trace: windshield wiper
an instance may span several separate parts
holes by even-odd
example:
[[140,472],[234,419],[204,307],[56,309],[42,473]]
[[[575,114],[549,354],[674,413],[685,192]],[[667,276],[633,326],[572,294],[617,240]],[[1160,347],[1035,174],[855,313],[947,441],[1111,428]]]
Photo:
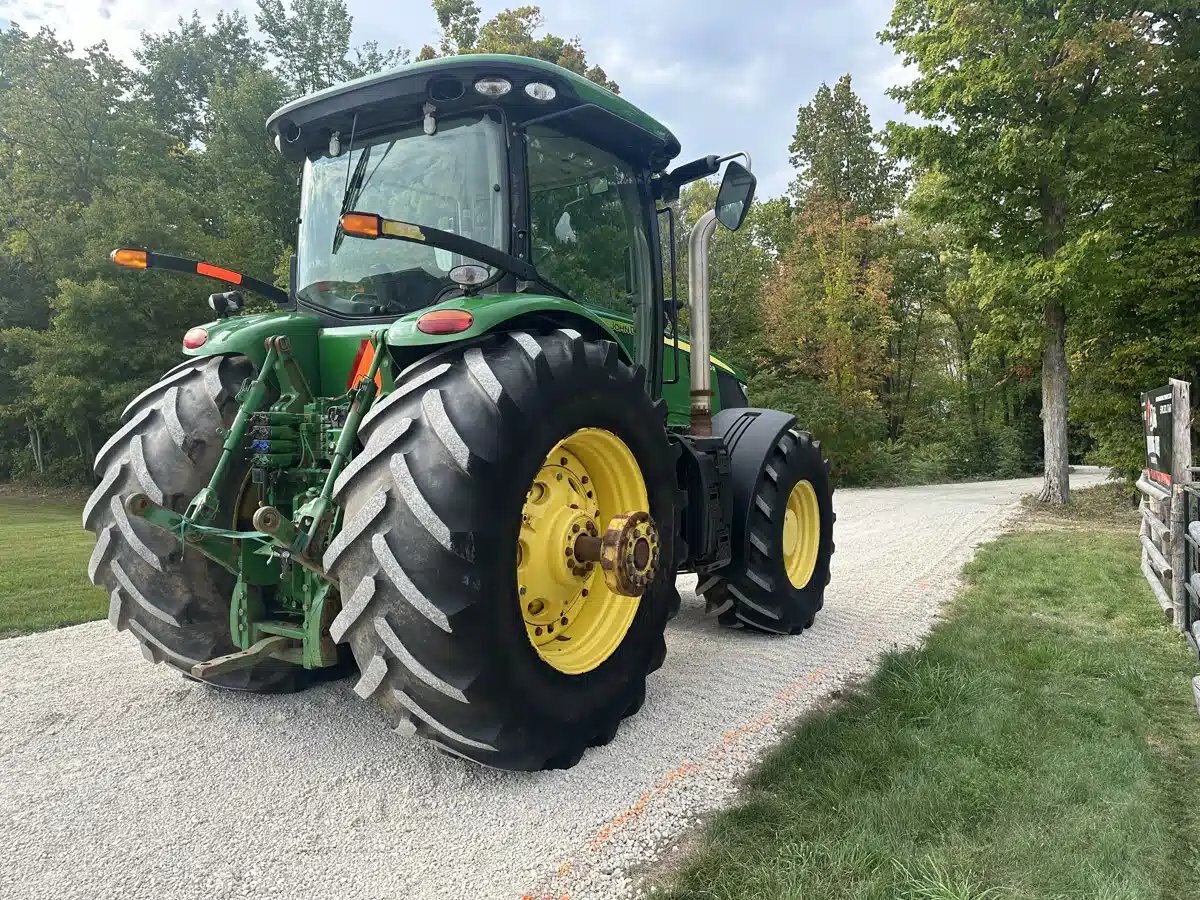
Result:
[[376,213],[345,212],[339,219],[339,233],[366,239],[386,238],[425,245],[449,251],[505,271],[527,282],[538,282],[564,298],[579,303],[572,295],[539,272],[532,263],[473,239],[432,227],[385,218]]
[[346,186],[342,200],[338,221],[333,239],[332,253],[336,254],[345,238],[345,233],[340,219],[355,206],[362,190],[367,166],[371,153],[372,148],[369,144],[361,150],[360,157]]

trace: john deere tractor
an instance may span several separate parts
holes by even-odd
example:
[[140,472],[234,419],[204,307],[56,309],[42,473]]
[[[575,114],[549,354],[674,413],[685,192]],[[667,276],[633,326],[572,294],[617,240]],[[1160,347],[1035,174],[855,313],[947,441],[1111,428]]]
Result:
[[[752,201],[756,179],[737,158],[709,156],[670,169],[681,147],[668,129],[621,98],[554,64],[512,56],[476,55],[418,63],[315,93],[279,109],[266,124],[277,150],[303,167],[298,243],[287,290],[216,265],[135,248],[114,250],[113,261],[126,267],[190,272],[225,282],[208,300],[217,318],[183,335],[183,361],[131,402],[94,464],[99,481],[82,518],[97,538],[89,576],[111,592],[110,622],[136,636],[145,657],[217,687],[260,692],[295,690],[321,677],[357,670],[356,694],[375,703],[399,732],[417,733],[449,752],[498,768],[529,770],[572,766],[589,747],[606,743],[644,701],[646,677],[665,661],[664,628],[679,608],[676,575],[694,571],[710,612],[721,624],[789,635],[812,625],[829,578],[833,519],[829,476],[818,446],[787,413],[749,407],[741,373],[709,354],[708,243],[716,227],[739,228]],[[695,223],[689,238],[689,337],[680,330],[672,202],[683,184],[719,173],[726,167],[715,206]],[[247,289],[278,303],[279,311],[245,315]]]

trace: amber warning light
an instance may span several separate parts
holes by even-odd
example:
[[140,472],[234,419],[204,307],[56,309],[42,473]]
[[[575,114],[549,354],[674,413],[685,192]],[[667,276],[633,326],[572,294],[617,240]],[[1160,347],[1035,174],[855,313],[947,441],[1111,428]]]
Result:
[[148,252],[144,250],[133,249],[129,248],[119,248],[113,250],[110,255],[111,261],[120,266],[131,268],[144,269],[148,267]]
[[346,234],[366,238],[378,238],[382,232],[382,219],[379,215],[352,212],[342,215],[340,220],[342,229]]

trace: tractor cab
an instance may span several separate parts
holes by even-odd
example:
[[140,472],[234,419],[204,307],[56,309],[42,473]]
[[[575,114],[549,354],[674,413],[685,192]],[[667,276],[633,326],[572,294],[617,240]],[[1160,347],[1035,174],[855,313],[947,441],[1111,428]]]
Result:
[[[304,166],[295,287],[296,304],[332,321],[386,321],[462,296],[465,288],[487,283],[484,293],[534,292],[555,295],[632,320],[658,306],[661,282],[652,182],[680,147],[668,130],[617,96],[566,70],[537,60],[487,55],[428,61],[330,89],[283,107],[267,123],[279,150]],[[512,272],[433,239],[394,244],[348,240],[340,217],[354,210],[457,236],[525,263]]]
[[[657,210],[657,201],[675,199],[682,184],[717,172],[723,160],[710,155],[667,174],[666,167],[681,149],[671,131],[622,98],[569,71],[542,61],[503,55],[476,55],[423,62],[328,89],[283,107],[267,123],[277,149],[303,166],[299,237],[292,289],[298,309],[318,315],[328,326],[391,321],[471,298],[502,300],[537,294],[587,308],[584,331],[617,339],[630,359],[644,365],[652,394],[662,391],[664,331],[672,333],[666,364],[668,386],[683,382],[673,300],[664,315],[664,267],[674,295],[675,253],[673,210]],[[753,193],[753,175],[733,163],[724,219],[732,228],[739,225]],[[659,229],[662,213],[671,216],[665,268]],[[738,394],[737,377],[721,363],[721,381]],[[676,414],[686,415],[685,398]]]
[[[498,55],[478,55],[424,62],[326,90],[283,107],[267,123],[278,150],[304,167],[294,288],[296,305],[331,323],[387,322],[466,295],[547,294],[610,313],[630,331],[651,331],[661,315],[661,263],[654,210],[654,180],[680,149],[671,131],[609,91],[548,62]],[[422,239],[401,242],[357,240],[342,227],[341,216],[361,211],[418,229]]]

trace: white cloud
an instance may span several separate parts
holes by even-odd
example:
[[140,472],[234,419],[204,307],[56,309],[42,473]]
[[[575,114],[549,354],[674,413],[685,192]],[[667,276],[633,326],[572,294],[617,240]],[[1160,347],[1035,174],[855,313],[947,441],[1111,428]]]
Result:
[[158,0],[154,4],[141,0],[98,0],[94,2],[80,2],[76,0],[0,0],[0,18],[6,18],[28,32],[45,26],[53,28],[61,38],[72,41],[78,49],[106,40],[112,51],[127,62],[133,62],[133,51],[139,44],[141,31],[159,32],[173,28],[180,16],[190,16],[193,10],[198,10],[202,18],[213,18],[219,10],[240,9],[252,18],[253,0]]

